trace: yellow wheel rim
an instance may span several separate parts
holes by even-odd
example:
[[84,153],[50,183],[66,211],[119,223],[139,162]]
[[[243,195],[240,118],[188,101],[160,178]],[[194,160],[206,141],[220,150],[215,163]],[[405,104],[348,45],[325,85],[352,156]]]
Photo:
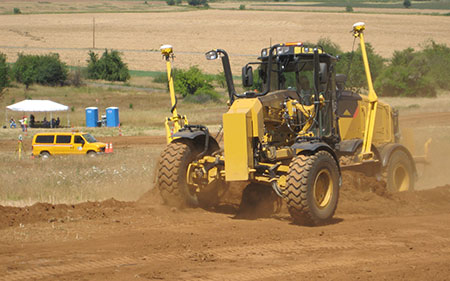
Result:
[[330,202],[333,195],[333,181],[331,177],[330,173],[328,170],[324,169],[319,172],[315,180],[313,192],[316,205],[321,209],[326,207]]
[[410,180],[410,178],[405,167],[402,164],[398,164],[394,169],[393,174],[394,185],[397,191],[405,191],[409,190]]

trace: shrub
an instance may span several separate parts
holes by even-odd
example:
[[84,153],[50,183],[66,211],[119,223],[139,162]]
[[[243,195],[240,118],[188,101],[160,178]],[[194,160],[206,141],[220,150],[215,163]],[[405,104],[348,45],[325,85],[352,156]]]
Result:
[[427,75],[428,77],[436,87],[441,89],[450,90],[450,79],[448,78],[450,75],[450,48],[444,44],[438,44],[433,41],[430,41],[424,46],[423,50],[419,55],[425,57],[422,59],[427,61],[426,62],[429,66],[429,72]]
[[187,1],[189,5],[194,6],[199,6],[201,5],[205,6],[209,6],[207,2],[207,0],[189,0]]
[[21,14],[21,10],[18,8],[13,8],[13,14]]
[[12,70],[14,78],[18,82],[25,84],[27,89],[33,83],[52,86],[63,85],[67,78],[67,74],[68,72],[66,64],[60,61],[58,54],[38,55],[25,55],[20,53],[17,60],[14,65]]
[[346,12],[353,12],[354,11],[352,7],[353,6],[348,5],[347,7],[346,5]]
[[380,96],[419,96],[432,97],[436,96],[436,91],[432,84],[433,83],[416,68],[400,65],[391,65],[381,74],[375,82],[375,87]]
[[411,6],[411,1],[409,0],[404,0],[403,5],[405,8],[410,8]]
[[432,97],[436,96],[437,89],[441,89],[450,90],[450,82],[448,78],[450,74],[450,48],[442,44],[438,44],[431,40],[422,51],[415,51],[411,47],[401,51],[395,51],[391,63],[375,83],[375,86],[379,91],[381,95],[398,96],[417,96]]
[[247,7],[243,4],[242,4],[239,6],[239,10],[245,10],[246,8]]
[[[187,101],[196,103],[200,103],[212,100],[217,102],[220,98],[220,95],[215,92],[211,81],[215,80],[222,87],[227,87],[223,73],[214,76],[205,74],[196,66],[191,66],[188,70],[172,69],[172,74],[174,82],[174,89],[176,93],[181,95]],[[168,88],[167,73],[160,73],[152,80],[157,83],[166,83]]]
[[0,94],[3,90],[3,89],[9,86],[9,67],[7,63],[6,62],[6,55],[2,53],[0,53]]
[[174,1],[176,0],[166,0],[167,5],[173,6],[173,4],[174,6],[176,2]]
[[130,77],[128,67],[122,60],[119,52],[114,50],[110,51],[106,49],[101,58],[99,59],[97,54],[91,51],[89,53],[89,59],[86,61],[88,62],[87,73],[88,78],[93,79],[101,79],[109,81],[127,81]]
[[189,95],[197,95],[204,94],[210,96],[214,96],[214,89],[211,83],[212,78],[204,74],[197,66],[193,66],[186,70],[180,70],[174,71],[174,83],[175,91],[185,97]]

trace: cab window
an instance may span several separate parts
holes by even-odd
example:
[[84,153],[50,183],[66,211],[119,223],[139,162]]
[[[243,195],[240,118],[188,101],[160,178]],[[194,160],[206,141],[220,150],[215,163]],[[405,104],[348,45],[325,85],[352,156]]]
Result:
[[77,136],[74,136],[74,143],[79,144],[84,144],[85,142],[83,138],[79,135],[75,135]]
[[36,137],[35,143],[53,143],[54,141],[54,135],[40,135]]
[[97,142],[97,141],[92,135],[88,134],[83,134],[83,136],[86,140],[88,143],[92,143]]
[[69,135],[58,135],[56,138],[56,143],[63,144],[69,144],[71,141],[71,136]]

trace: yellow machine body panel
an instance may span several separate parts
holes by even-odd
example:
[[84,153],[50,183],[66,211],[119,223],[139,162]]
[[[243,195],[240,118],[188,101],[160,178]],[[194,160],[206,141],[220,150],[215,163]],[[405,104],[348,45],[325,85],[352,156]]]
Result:
[[[362,95],[358,95],[359,100],[348,100],[339,102],[340,112],[339,126],[342,140],[346,140],[358,138],[361,139],[364,137],[367,116],[369,109],[369,100],[367,96]],[[395,142],[393,122],[393,115],[392,108],[388,105],[378,101],[377,108],[377,112],[375,121],[375,125],[372,142],[376,145],[384,143]]]
[[263,134],[263,120],[262,105],[260,101],[256,99],[244,99],[236,100],[230,108],[228,112],[223,115],[224,147],[224,156],[226,160],[225,169],[225,175],[226,181],[243,181],[249,179],[250,169],[254,168],[252,144],[252,139],[256,137],[262,140]]

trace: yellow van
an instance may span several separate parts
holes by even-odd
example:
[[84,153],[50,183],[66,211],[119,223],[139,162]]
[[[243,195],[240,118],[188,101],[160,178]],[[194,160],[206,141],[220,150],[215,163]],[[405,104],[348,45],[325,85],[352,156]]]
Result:
[[75,132],[77,133],[65,132],[58,133],[39,133],[34,136],[32,142],[32,155],[47,158],[51,155],[86,154],[84,155],[94,156],[100,153],[104,153],[105,151],[106,144],[99,142],[91,135],[87,133]]

